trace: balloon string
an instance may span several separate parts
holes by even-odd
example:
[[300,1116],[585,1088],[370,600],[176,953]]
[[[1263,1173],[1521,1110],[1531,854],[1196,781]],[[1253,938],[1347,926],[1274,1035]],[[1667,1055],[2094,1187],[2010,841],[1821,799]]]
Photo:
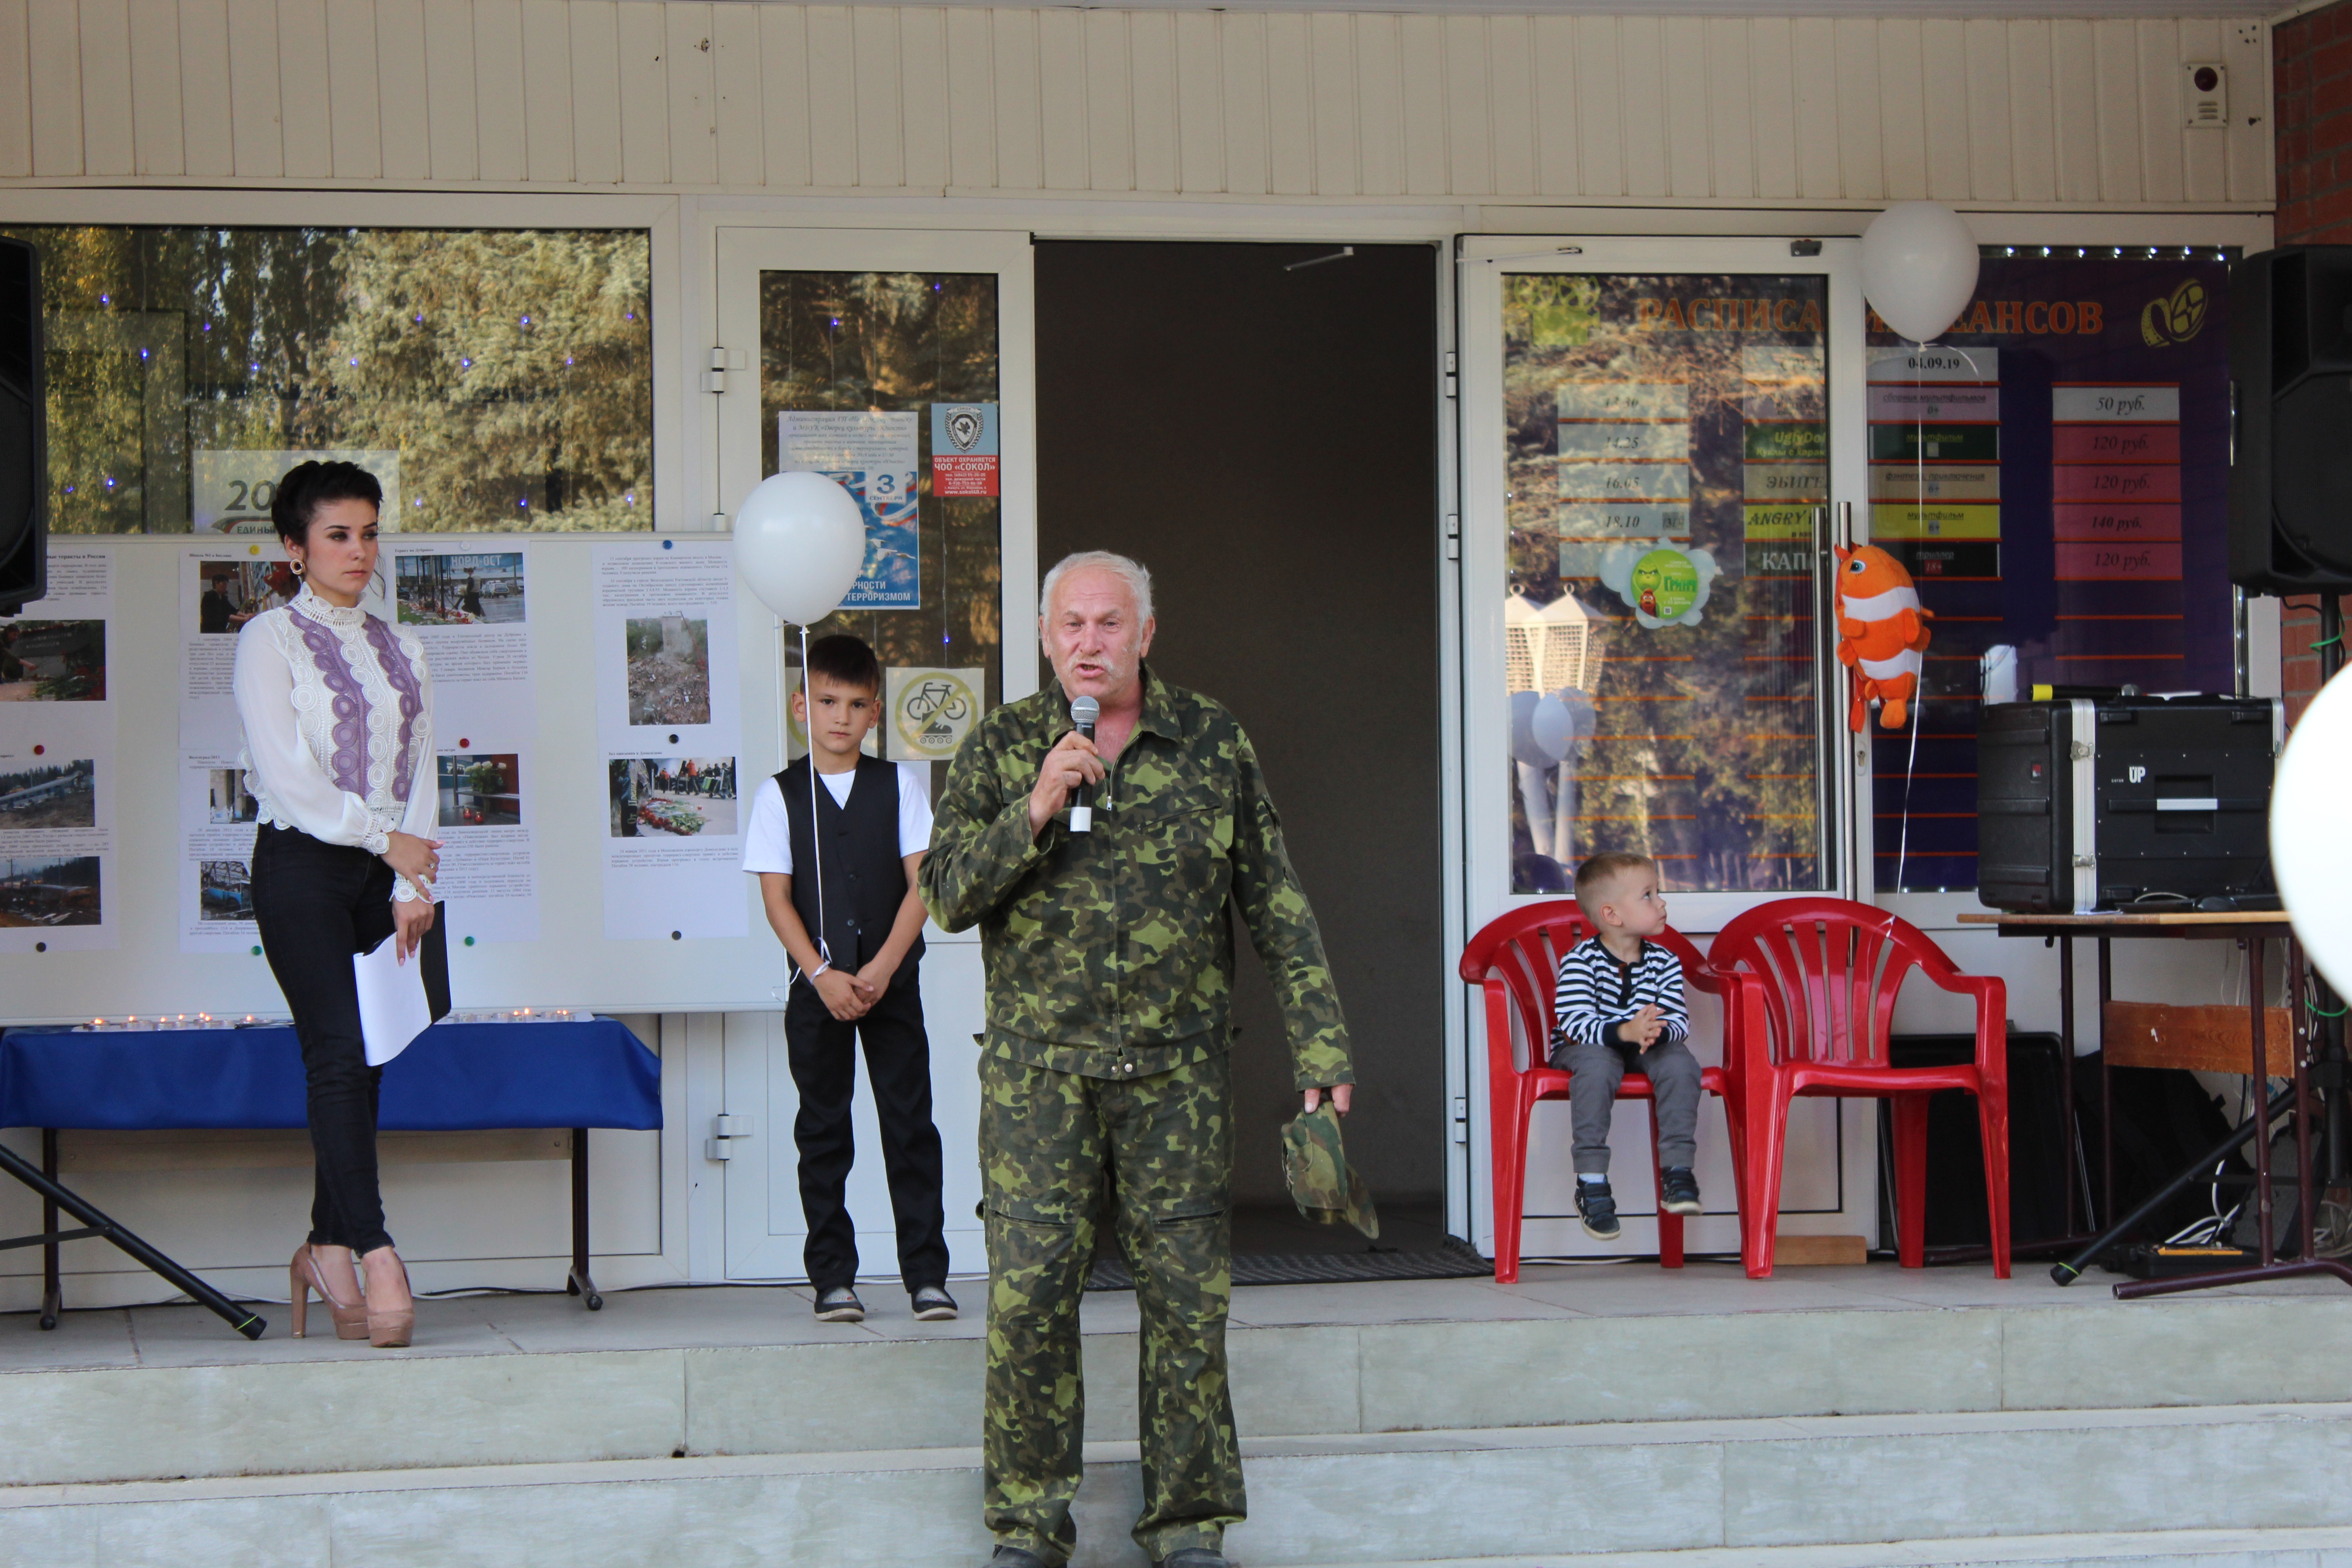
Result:
[[817,781],[814,752],[814,707],[808,651],[807,626],[803,624],[800,628],[806,744],[804,754],[808,763],[811,799],[810,809],[811,845],[814,862],[820,928],[815,934],[815,945],[826,966],[833,962],[824,933],[827,925],[822,864],[822,833],[819,829]]

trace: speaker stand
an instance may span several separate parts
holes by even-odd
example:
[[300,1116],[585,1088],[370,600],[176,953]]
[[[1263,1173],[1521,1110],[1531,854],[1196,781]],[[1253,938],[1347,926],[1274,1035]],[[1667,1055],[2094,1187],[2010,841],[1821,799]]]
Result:
[[[2344,1104],[2346,1087],[2344,1031],[2345,1004],[2314,968],[2311,978],[2317,1051],[2310,1077],[2325,1103],[2324,1144],[2327,1186],[2341,1186],[2347,1180]],[[2320,595],[2320,638],[2314,646],[2319,659],[2319,683],[2323,687],[2342,670],[2345,661],[2341,595],[2332,592]],[[2306,1215],[2300,1223],[2315,1224],[2315,1215]]]

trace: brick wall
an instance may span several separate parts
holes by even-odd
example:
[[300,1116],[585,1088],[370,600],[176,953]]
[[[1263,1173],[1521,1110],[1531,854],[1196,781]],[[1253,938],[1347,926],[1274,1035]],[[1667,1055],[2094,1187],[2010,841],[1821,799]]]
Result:
[[[2352,0],[2341,1],[2280,24],[2273,28],[2275,144],[2278,199],[2275,244],[2352,243]],[[2298,716],[2318,687],[2318,661],[2310,646],[2318,635],[2317,600],[2310,595],[2286,599],[2281,616],[2282,675],[2290,723]]]

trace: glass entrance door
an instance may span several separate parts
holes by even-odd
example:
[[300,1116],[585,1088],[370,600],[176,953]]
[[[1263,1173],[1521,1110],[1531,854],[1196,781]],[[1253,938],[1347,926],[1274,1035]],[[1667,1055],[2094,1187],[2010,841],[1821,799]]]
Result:
[[1787,241],[1650,243],[1465,260],[1465,619],[1486,618],[1501,657],[1471,677],[1493,745],[1473,739],[1488,777],[1471,781],[1472,818],[1485,827],[1473,861],[1482,905],[1567,892],[1577,863],[1598,851],[1629,850],[1655,858],[1682,925],[1706,930],[1759,896],[1837,889],[1850,882],[1837,820],[1822,630],[1814,610],[1839,468],[1859,463],[1832,438],[1833,340],[1838,256],[1791,257]]
[[[914,772],[936,800],[948,759],[988,708],[1034,689],[1034,504],[1030,257],[1025,234],[722,229],[719,232],[719,352],[728,363],[719,405],[720,504],[731,510],[761,478],[791,468],[832,476],[858,500],[868,533],[866,568],[839,609],[807,633],[853,632],[873,647],[885,668],[885,712],[871,749]],[[724,1041],[725,1110],[737,1125],[724,1169],[726,1275],[731,1279],[800,1279],[806,1227],[798,1199],[793,1124],[798,1108],[779,1013],[729,1016]],[[984,1268],[977,1202],[975,1037],[982,1026],[981,958],[975,932],[950,937],[929,928],[919,973],[932,1060],[935,1122],[945,1144],[947,1230],[954,1272]],[[846,1196],[858,1237],[861,1279],[896,1274],[893,1220],[872,1100],[861,1061],[853,1115],[857,1152]],[[767,773],[798,752],[782,701],[798,674],[799,628],[776,626],[764,642],[746,630],[746,710],[766,718]],[[782,998],[787,967],[778,948],[773,973]]]
[[[1598,852],[1628,850],[1656,859],[1674,926],[1701,941],[1740,910],[1774,897],[1853,889],[1853,754],[1832,705],[1841,685],[1822,613],[1839,504],[1864,495],[1864,358],[1856,241],[1480,238],[1462,247],[1463,624],[1468,928],[1520,903],[1570,896],[1577,865]],[[1784,1228],[1868,1233],[1874,1227],[1867,1118],[1808,1105],[1792,1121]],[[1566,1122],[1538,1115],[1527,1211],[1528,1251],[1655,1250],[1647,1192],[1644,1110],[1622,1106],[1612,1142],[1625,1152],[1626,1241],[1595,1249],[1537,1173],[1567,1171]],[[1728,1159],[1718,1107],[1703,1113],[1700,1176],[1710,1202],[1690,1244],[1702,1251],[1736,1247]],[[1485,1185],[1483,1047],[1469,1060],[1475,1189]],[[1711,1060],[1716,1027],[1702,1008],[1697,1039]]]

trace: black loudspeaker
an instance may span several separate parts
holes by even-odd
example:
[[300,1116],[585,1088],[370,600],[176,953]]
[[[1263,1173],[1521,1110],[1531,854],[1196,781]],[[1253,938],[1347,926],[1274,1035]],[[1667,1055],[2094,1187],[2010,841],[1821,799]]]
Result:
[[46,400],[39,258],[32,245],[0,237],[0,613],[10,613],[45,595],[47,548]]
[[[2065,1165],[2060,1140],[2059,1084],[2062,1041],[2055,1034],[2011,1034],[2008,1037],[2011,1246],[2063,1236]],[[1943,1090],[1930,1096],[1925,1239],[1929,1247],[1990,1246],[1990,1235],[1978,1113],[1974,1098],[1963,1090]],[[1895,1036],[1889,1039],[1889,1061],[1895,1068],[1950,1066],[1974,1061],[1974,1036]],[[1886,1247],[1894,1245],[1895,1230],[1890,1102],[1881,1100],[1881,1227]],[[2074,1157],[2081,1160],[2079,1134]]]
[[2352,442],[2345,438],[2352,415],[2352,245],[2284,247],[2244,258],[2231,269],[2230,362],[2232,418],[2229,510],[2231,577],[2249,590],[2277,595],[2352,592]]

